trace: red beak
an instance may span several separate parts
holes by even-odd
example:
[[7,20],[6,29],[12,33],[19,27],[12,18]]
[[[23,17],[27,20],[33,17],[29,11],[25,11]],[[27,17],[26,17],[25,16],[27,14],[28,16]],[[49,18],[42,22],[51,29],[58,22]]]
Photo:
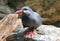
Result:
[[25,11],[23,10],[19,10],[14,13],[18,14],[21,14]]

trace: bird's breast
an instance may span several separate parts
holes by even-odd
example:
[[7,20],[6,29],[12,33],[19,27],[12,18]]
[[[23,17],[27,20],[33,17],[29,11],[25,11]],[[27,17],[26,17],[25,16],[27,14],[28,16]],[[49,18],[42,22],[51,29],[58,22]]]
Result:
[[31,27],[38,27],[41,23],[40,24],[41,20],[36,16],[29,16],[25,15],[21,17],[23,18],[22,19],[23,25]]

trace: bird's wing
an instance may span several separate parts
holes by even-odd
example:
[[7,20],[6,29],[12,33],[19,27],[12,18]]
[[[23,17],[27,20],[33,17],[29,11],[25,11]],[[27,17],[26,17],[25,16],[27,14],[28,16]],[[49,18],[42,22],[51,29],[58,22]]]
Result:
[[41,17],[39,13],[35,12],[34,13],[33,15],[37,17],[36,18],[41,20],[42,17]]
[[50,20],[47,18],[41,18],[43,17],[39,16],[41,15],[36,12],[34,12],[37,17],[39,18],[40,17],[40,20],[43,21]]
[[37,25],[37,26],[42,24],[41,16],[36,12],[33,12],[32,19]]

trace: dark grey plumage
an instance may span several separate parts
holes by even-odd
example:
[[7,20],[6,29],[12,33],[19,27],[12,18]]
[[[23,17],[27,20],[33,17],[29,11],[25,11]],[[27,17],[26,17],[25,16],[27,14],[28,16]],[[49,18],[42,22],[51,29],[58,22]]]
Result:
[[32,27],[36,27],[35,28],[42,24],[41,16],[36,12],[33,11],[30,7],[26,6],[25,6],[20,9],[25,10],[26,10],[26,13],[22,15],[22,21],[24,26]]

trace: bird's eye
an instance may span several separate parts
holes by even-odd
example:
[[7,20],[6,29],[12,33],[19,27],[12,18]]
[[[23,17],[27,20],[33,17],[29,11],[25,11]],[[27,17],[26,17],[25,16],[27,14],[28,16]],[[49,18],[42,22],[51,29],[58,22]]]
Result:
[[26,10],[28,9],[23,9]]

